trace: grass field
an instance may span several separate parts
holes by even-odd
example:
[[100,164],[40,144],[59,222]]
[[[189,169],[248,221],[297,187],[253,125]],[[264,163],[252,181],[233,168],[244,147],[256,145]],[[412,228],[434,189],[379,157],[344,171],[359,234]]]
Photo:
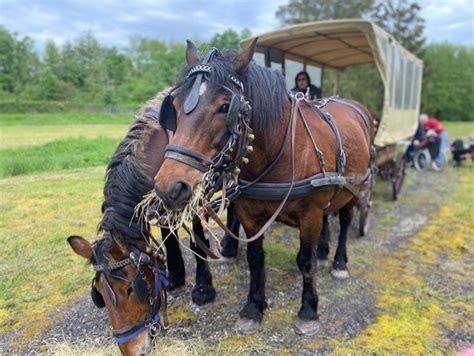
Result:
[[448,132],[449,142],[451,142],[457,139],[464,139],[465,145],[469,143],[468,142],[469,137],[474,137],[474,122],[442,122]]
[[118,141],[117,139],[101,137],[94,139],[87,139],[81,138],[62,139],[50,142],[44,145],[0,150],[0,161],[2,164],[0,167],[0,177],[12,176],[35,172],[48,171],[106,165],[116,148]]
[[[89,267],[83,264],[82,260],[72,253],[65,238],[72,234],[81,234],[90,240],[94,238],[96,226],[99,221],[105,163],[120,139],[125,133],[132,118],[121,115],[99,114],[30,114],[0,115],[0,181],[0,243],[3,251],[0,263],[0,332],[22,329],[24,339],[34,335],[52,322],[49,313],[87,290],[92,275]],[[445,123],[451,139],[466,138],[474,132],[474,123]],[[473,195],[467,194],[458,198],[469,200]]]

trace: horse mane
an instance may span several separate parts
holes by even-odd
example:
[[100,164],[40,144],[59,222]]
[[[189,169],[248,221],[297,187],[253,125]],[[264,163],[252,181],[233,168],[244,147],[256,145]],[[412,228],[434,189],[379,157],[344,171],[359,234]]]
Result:
[[[260,138],[262,136],[267,144],[271,144],[273,140],[274,136],[273,128],[280,123],[284,112],[286,101],[288,97],[288,93],[283,75],[278,71],[260,66],[252,61],[247,72],[243,74],[237,74],[234,69],[233,62],[236,56],[235,54],[227,54],[218,56],[208,64],[213,68],[208,77],[209,84],[216,84],[215,90],[218,90],[217,86],[225,85],[231,88],[235,86],[229,79],[229,73],[236,76],[244,83],[244,95],[250,102],[252,108],[250,124]],[[194,76],[177,85],[177,95],[181,95],[189,93],[195,78]],[[194,64],[182,70],[184,74],[196,64]]]
[[150,226],[139,219],[135,214],[135,207],[153,187],[153,178],[146,175],[146,169],[144,159],[146,147],[152,134],[159,128],[158,123],[145,117],[144,112],[146,107],[152,107],[159,111],[164,94],[163,92],[147,103],[139,112],[124,138],[119,144],[107,167],[103,192],[104,198],[102,205],[103,216],[97,228],[98,232],[107,232],[118,231],[129,242],[142,240],[150,234]]

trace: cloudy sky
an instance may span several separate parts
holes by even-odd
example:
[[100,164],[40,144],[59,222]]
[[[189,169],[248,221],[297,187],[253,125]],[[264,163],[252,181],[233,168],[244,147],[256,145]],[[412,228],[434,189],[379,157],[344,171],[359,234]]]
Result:
[[[221,32],[230,27],[239,31],[246,27],[256,34],[279,27],[279,23],[274,15],[279,5],[286,4],[289,0],[212,0],[136,0],[130,1],[96,0],[0,0],[0,23],[10,31],[17,32],[20,37],[27,36],[32,37],[40,51],[47,39],[52,39],[60,44],[67,40],[73,40],[84,31],[91,30],[102,44],[121,47],[126,46],[131,35],[138,35],[165,40],[183,41],[188,38],[208,39],[216,32]],[[474,0],[418,0],[423,9],[421,14],[426,20],[426,36],[429,42],[444,40],[460,44],[474,44]]]

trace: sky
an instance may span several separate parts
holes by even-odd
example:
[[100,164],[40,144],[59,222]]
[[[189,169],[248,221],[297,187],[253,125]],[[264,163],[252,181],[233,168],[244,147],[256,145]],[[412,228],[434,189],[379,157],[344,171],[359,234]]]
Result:
[[[280,27],[280,23],[275,17],[275,13],[279,6],[286,4],[290,0],[194,0],[190,1],[178,0],[136,0],[128,1],[104,0],[0,0],[0,23],[10,31],[18,33],[19,39],[29,35],[35,42],[36,48],[41,51],[47,40],[51,39],[60,44],[67,40],[73,40],[85,31],[90,30],[103,45],[122,48],[127,46],[130,36],[136,35],[168,41],[184,41],[188,39],[208,40],[217,32],[222,32],[229,28],[240,31],[247,27],[254,35]],[[474,44],[474,0],[417,0],[422,7],[421,15],[426,21],[425,35],[429,43],[434,42],[447,41],[458,44]]]

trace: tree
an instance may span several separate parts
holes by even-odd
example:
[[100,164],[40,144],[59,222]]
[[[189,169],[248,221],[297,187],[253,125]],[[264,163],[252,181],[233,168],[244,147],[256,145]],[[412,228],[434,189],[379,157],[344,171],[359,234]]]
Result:
[[420,5],[416,2],[408,2],[408,0],[382,0],[378,2],[373,11],[372,16],[373,21],[390,33],[408,50],[422,57],[425,40],[424,36],[425,20],[418,15],[421,10]]
[[290,0],[289,4],[280,6],[276,13],[276,17],[285,25],[302,23],[312,21],[316,21],[347,18],[361,18],[368,14],[374,4],[374,0]]
[[426,49],[426,57],[430,59],[429,64],[429,75],[425,76],[423,80],[422,103],[422,110],[431,115],[437,115],[440,120],[463,120],[474,121],[474,101],[472,100],[474,93],[474,47],[468,46],[455,45],[448,43],[438,43],[429,45]]
[[240,42],[245,39],[251,36],[250,30],[246,29],[243,30],[240,35],[234,30],[229,28],[222,33],[216,33],[212,38],[209,45],[217,48],[224,52],[234,52],[236,53],[240,51]]
[[34,51],[34,42],[28,37],[19,40],[16,33],[11,33],[0,25],[0,85],[2,90],[12,93],[19,94],[25,85],[33,80],[38,71],[40,62],[38,56]]
[[58,74],[60,70],[61,58],[61,56],[57,46],[55,42],[51,40],[48,40],[46,44],[45,51],[44,60],[44,64],[52,70],[52,72]]

